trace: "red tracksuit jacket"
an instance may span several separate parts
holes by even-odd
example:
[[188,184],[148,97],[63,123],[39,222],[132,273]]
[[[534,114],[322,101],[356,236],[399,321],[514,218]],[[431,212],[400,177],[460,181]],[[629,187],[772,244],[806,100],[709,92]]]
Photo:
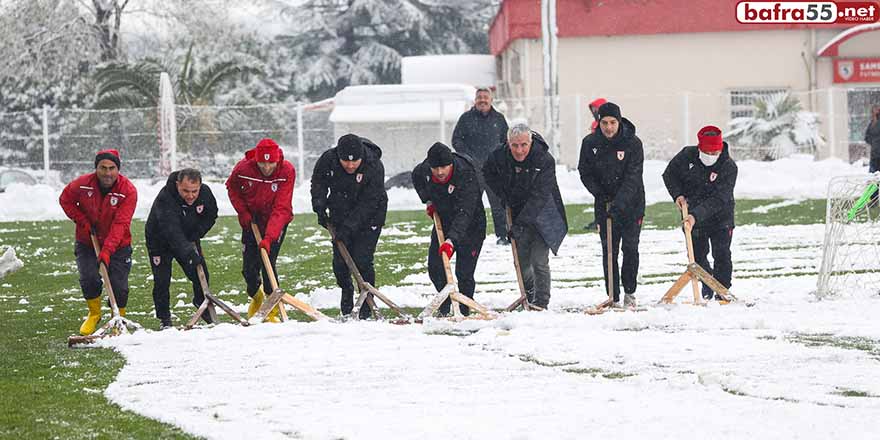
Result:
[[137,202],[137,190],[130,180],[120,174],[116,182],[107,195],[102,195],[96,173],[91,173],[76,178],[65,187],[61,194],[59,202],[68,217],[76,223],[76,240],[91,247],[90,233],[86,221],[95,227],[97,238],[103,249],[107,249],[112,256],[119,248],[131,245],[131,237],[130,226]]
[[255,148],[245,153],[245,158],[238,162],[226,182],[229,198],[237,213],[249,212],[265,238],[275,241],[279,238],[282,230],[293,218],[292,205],[292,197],[296,174],[294,167],[290,162],[283,159],[283,153],[276,169],[271,176],[265,177],[260,171],[254,158]]

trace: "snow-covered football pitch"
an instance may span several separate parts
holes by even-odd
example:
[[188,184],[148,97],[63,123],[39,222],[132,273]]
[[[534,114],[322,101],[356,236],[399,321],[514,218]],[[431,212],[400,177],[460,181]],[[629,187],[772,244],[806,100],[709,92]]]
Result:
[[[733,234],[734,292],[740,303],[697,307],[683,303],[691,294],[687,286],[673,306],[652,307],[685,268],[686,258],[682,231],[671,227],[675,214],[659,178],[663,162],[646,161],[645,179],[652,225],[642,231],[639,300],[648,310],[588,316],[578,311],[604,299],[599,237],[594,233],[571,233],[551,263],[553,286],[550,311],[509,313],[491,321],[429,321],[420,325],[395,325],[383,322],[291,322],[242,328],[228,323],[191,330],[146,331],[104,340],[98,345],[114,350],[68,350],[63,339],[78,326],[84,310],[71,251],[72,228],[69,222],[25,222],[29,219],[59,219],[56,188],[34,188],[42,197],[16,192],[0,195],[0,221],[17,221],[0,225],[0,247],[13,246],[25,267],[0,280],[0,308],[3,312],[2,394],[10,400],[0,418],[0,433],[20,438],[153,438],[175,436],[174,428],[137,417],[119,416],[114,405],[203,438],[378,438],[491,438],[534,439],[557,438],[870,439],[880,433],[880,295],[880,286],[864,283],[821,302],[814,297],[824,231],[819,203],[830,175],[865,171],[839,162],[788,159],[780,161],[739,163],[737,226]],[[394,301],[417,312],[435,293],[424,270],[429,223],[422,213],[393,212],[377,251],[379,289]],[[278,265],[284,288],[335,317],[339,296],[330,271],[327,236],[314,225],[314,215],[297,215]],[[211,253],[212,287],[221,298],[244,312],[237,224],[233,217],[222,217],[204,242]],[[486,240],[477,270],[477,301],[498,310],[518,296],[510,248],[500,246]],[[142,222],[133,226],[137,248],[129,316],[152,330],[158,325],[151,313],[150,280],[142,247]],[[187,282],[176,272],[172,295],[178,324],[192,315]],[[558,175],[567,203],[588,203],[575,174]],[[418,209],[413,192],[397,188],[389,192],[394,209]],[[146,207],[157,187],[141,184],[139,191]],[[299,212],[308,211],[307,190],[293,201]],[[569,223],[576,232],[590,216],[582,213]],[[228,201],[221,200],[221,215],[231,215]]]

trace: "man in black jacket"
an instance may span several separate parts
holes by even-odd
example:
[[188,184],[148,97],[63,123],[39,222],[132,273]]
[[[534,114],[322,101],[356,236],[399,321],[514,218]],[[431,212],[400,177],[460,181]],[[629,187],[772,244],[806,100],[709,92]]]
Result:
[[874,105],[871,110],[871,119],[866,130],[865,137],[865,142],[869,144],[869,172],[874,173],[872,172],[880,171],[880,105]]
[[[635,126],[627,119],[621,116],[620,108],[616,104],[609,102],[599,106],[599,129],[585,137],[582,142],[578,168],[582,183],[595,198],[595,217],[598,224],[603,254],[603,266],[607,288],[609,269],[607,265],[607,218],[611,216],[612,224],[613,296],[614,306],[619,306],[621,281],[625,291],[624,306],[634,307],[639,261],[639,237],[645,209],[645,195],[643,179],[643,165],[644,157],[642,143],[635,133]],[[623,253],[623,268],[619,271],[618,256],[621,249]]]
[[519,123],[510,128],[507,135],[509,147],[493,151],[483,168],[487,185],[497,193],[505,206],[510,206],[513,218],[510,235],[516,239],[523,279],[529,302],[536,306],[546,309],[550,299],[550,283],[549,250],[555,255],[568,230],[567,218],[555,174],[555,159],[549,154],[549,146],[538,133],[531,131],[525,123]]
[[[414,168],[412,175],[413,185],[423,203],[427,204],[426,214],[433,219],[434,212],[438,214],[446,239],[441,245],[438,241],[436,231],[432,233],[428,256],[428,268],[430,278],[438,292],[445,288],[447,282],[441,254],[445,253],[450,260],[457,251],[455,272],[460,292],[469,298],[473,298],[475,289],[474,273],[486,232],[486,220],[482,197],[482,190],[478,180],[476,167],[468,157],[452,152],[448,146],[438,142],[429,149],[426,159]],[[447,298],[440,306],[439,312],[441,316],[449,315],[451,301]],[[464,315],[469,315],[469,308],[461,304],[461,310]]]
[[[721,130],[714,126],[705,126],[698,133],[698,146],[685,146],[668,164],[663,174],[664,183],[679,209],[687,202],[689,210],[686,221],[692,229],[693,244],[695,261],[727,288],[731,287],[732,267],[730,247],[734,225],[734,216],[735,208],[734,191],[738,170],[734,160],[730,157],[727,143],[722,140]],[[711,288],[704,284],[701,292],[705,299],[711,299],[713,295]],[[714,267],[710,267],[707,257],[711,245]]]
[[[216,201],[209,187],[203,183],[199,170],[188,168],[172,173],[154,201],[145,228],[145,236],[154,280],[153,297],[157,317],[161,323],[161,329],[172,326],[169,304],[169,292],[173,259],[177,260],[188,279],[192,282],[193,294],[192,304],[199,307],[204,299],[204,295],[197,273],[196,267],[201,264],[207,280],[208,273],[199,240],[212,228],[216,220],[218,212]],[[211,323],[207,310],[201,317],[207,322]]]
[[481,186],[485,188],[491,209],[495,233],[498,244],[508,244],[505,212],[500,200],[494,192],[483,184],[482,167],[492,151],[505,146],[508,127],[505,117],[492,106],[492,97],[491,90],[487,88],[477,89],[473,107],[461,115],[453,131],[452,145],[456,152],[468,155],[473,161],[476,167]]
[[[311,190],[312,206],[321,226],[332,225],[336,233],[336,238],[344,244],[365,281],[375,286],[374,256],[379,237],[386,218],[387,196],[384,186],[384,167],[381,161],[382,150],[371,141],[353,134],[347,134],[339,138],[337,146],[326,151],[317,161],[311,179]],[[333,268],[337,283],[341,290],[340,310],[342,315],[350,315],[354,305],[354,288],[350,272],[334,241],[333,246]],[[363,319],[370,316],[370,308],[365,302],[359,312],[359,317]]]

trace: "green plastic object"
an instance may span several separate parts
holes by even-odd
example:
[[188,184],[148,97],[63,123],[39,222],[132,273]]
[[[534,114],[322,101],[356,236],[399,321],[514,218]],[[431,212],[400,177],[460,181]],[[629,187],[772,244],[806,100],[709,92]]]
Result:
[[878,189],[877,183],[871,183],[865,190],[852,208],[848,212],[847,217],[848,221],[852,221],[855,217],[858,212],[867,204],[870,199]]

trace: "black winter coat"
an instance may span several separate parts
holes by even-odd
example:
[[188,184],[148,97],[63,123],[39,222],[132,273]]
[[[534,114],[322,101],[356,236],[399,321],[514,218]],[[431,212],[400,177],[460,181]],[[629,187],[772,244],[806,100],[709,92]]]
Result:
[[360,139],[366,145],[365,154],[359,167],[353,174],[348,174],[340,164],[335,147],[328,150],[318,159],[311,177],[311,193],[313,210],[317,213],[329,208],[330,223],[336,228],[344,227],[352,231],[358,231],[374,226],[381,226],[385,223],[388,199],[384,186],[384,166],[381,160],[382,151],[377,145],[365,138]]
[[865,142],[870,145],[870,159],[880,159],[880,120],[875,121],[869,122],[865,135]]
[[414,187],[423,203],[431,202],[439,215],[446,238],[452,241],[456,248],[464,244],[482,243],[486,235],[486,217],[482,197],[482,192],[477,175],[477,169],[470,159],[457,153],[453,153],[453,171],[449,181],[444,184],[437,183],[432,180],[431,167],[426,160],[416,166],[412,173],[412,180]]
[[209,186],[203,183],[200,188],[199,195],[192,205],[187,205],[178,193],[176,184],[179,171],[175,171],[169,175],[165,186],[161,189],[153,203],[145,227],[145,237],[148,250],[151,254],[170,252],[178,259],[183,261],[193,249],[192,243],[204,237],[214,225],[218,215],[218,210],[216,200]]
[[483,167],[484,178],[488,187],[500,197],[504,205],[511,207],[514,226],[532,227],[537,230],[551,250],[556,254],[568,230],[567,218],[555,174],[555,161],[549,152],[549,146],[538,133],[532,132],[532,148],[523,162],[516,162],[506,146],[492,152]]
[[734,161],[730,156],[726,141],[721,154],[715,164],[707,167],[699,160],[699,151],[697,146],[685,146],[668,164],[663,174],[663,180],[673,201],[679,196],[683,196],[687,199],[689,212],[696,219],[695,230],[712,231],[735,226],[734,219],[735,206],[734,191],[738,170]]
[[645,194],[643,178],[643,168],[644,156],[642,143],[635,133],[635,126],[627,119],[623,117],[618,132],[612,139],[607,139],[598,128],[582,140],[578,169],[582,183],[595,199],[595,217],[597,222],[604,222],[606,217],[605,202],[611,202],[612,216],[625,220],[635,220],[644,216],[645,208]]
[[461,115],[453,131],[452,146],[455,151],[466,155],[473,159],[477,166],[481,166],[487,159],[491,152],[506,144],[507,138],[508,125],[504,116],[493,108],[485,115],[473,107]]

